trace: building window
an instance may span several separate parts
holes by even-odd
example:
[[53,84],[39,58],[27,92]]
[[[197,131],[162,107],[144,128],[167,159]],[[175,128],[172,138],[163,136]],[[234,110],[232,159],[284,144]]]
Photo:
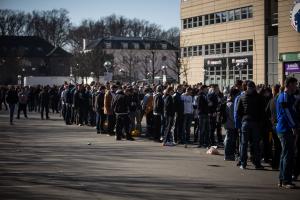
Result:
[[214,55],[215,53],[215,44],[210,44],[209,46],[210,50],[209,53],[210,55]]
[[189,18],[188,21],[188,28],[192,28],[192,18]]
[[188,47],[188,55],[189,57],[193,55],[193,51],[192,53],[193,48],[192,47]]
[[198,55],[201,56],[202,54],[202,46],[200,44],[198,47]]
[[205,25],[209,25],[209,15],[206,15],[204,16],[205,20]]
[[221,22],[226,22],[227,20],[227,11],[223,12],[221,14]]
[[199,46],[193,46],[193,56],[197,56],[198,55],[198,51],[197,47]]
[[228,10],[228,21],[233,21],[234,19],[234,10],[230,10],[229,12]]
[[222,50],[222,54],[226,54],[227,50],[226,52],[226,43],[222,43],[221,46]]
[[207,45],[203,46],[205,47],[205,55],[209,55],[209,46]]
[[248,51],[253,51],[253,40],[248,40]]
[[221,21],[222,14],[220,13],[216,13],[215,16],[216,23],[220,23]]
[[145,49],[150,49],[150,43],[145,43],[144,46],[145,44]]
[[166,50],[167,48],[167,44],[161,44],[163,50]]
[[111,42],[106,42],[105,44],[105,48],[110,49],[112,46]]
[[187,57],[187,48],[185,48],[187,47],[183,48],[183,57]]
[[122,48],[124,49],[128,49],[128,43],[122,43]]
[[233,52],[240,52],[240,41],[236,41],[238,42],[235,42],[235,51]]
[[248,6],[248,18],[252,18],[253,16],[253,9],[251,5],[249,8]]
[[202,16],[199,16],[198,19],[198,26],[202,26]]
[[229,53],[233,53],[234,51],[234,46],[233,42],[229,42]]
[[182,22],[183,20],[183,29],[186,29],[187,27],[187,19],[183,19]]
[[210,14],[210,24],[214,24],[215,22],[215,16],[214,18],[215,15],[214,14]]
[[242,43],[242,52],[247,52],[247,40],[244,40],[240,43]]
[[216,51],[215,53],[217,54],[221,54],[221,43],[217,43],[216,46],[215,50],[216,48],[215,52]]
[[193,17],[193,26],[194,28],[198,26],[198,17]]
[[235,14],[235,20],[240,20],[241,18],[241,9],[239,8],[234,10]]
[[134,45],[133,43],[134,49],[139,49],[139,44],[138,43],[134,43]]
[[244,7],[246,8],[241,8],[241,19],[246,19],[248,16],[248,7]]

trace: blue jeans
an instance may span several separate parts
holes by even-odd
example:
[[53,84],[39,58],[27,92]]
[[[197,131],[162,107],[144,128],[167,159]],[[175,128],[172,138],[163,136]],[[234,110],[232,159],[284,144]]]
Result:
[[199,134],[199,145],[203,145],[207,146],[209,143],[209,120],[208,115],[199,115],[199,123],[198,128],[199,126],[198,130],[199,132],[198,136]]
[[14,112],[15,108],[15,104],[9,104],[10,120],[11,124],[13,121]]
[[175,129],[173,129],[174,123],[174,116],[167,116],[165,117],[166,121],[165,120],[166,125],[164,135],[163,143],[169,142],[173,142],[174,140],[173,136],[173,132],[171,132]]
[[183,128],[184,132],[183,137],[183,142],[186,144],[190,142],[190,138],[191,126],[193,119],[193,114],[184,114]]
[[241,165],[243,165],[245,168],[247,165],[248,152],[248,148],[249,138],[253,139],[252,140],[253,156],[253,162],[255,166],[259,166],[261,165],[260,158],[260,151],[259,147],[260,135],[260,131],[259,126],[257,122],[249,121],[244,121],[242,122],[241,141],[241,157],[240,155]]
[[231,160],[235,159],[236,147],[236,143],[238,135],[238,133],[237,129],[227,129],[226,132],[226,134],[224,142],[224,149],[225,159],[229,159]]
[[97,132],[104,132],[104,125],[105,119],[105,115],[103,111],[103,110],[101,111],[97,111],[96,114],[96,126]]
[[292,132],[290,129],[290,131],[283,133],[278,134],[279,139],[280,139],[282,149],[281,153],[280,162],[279,170],[280,168],[279,179],[285,183],[291,183],[292,181],[292,173],[293,165],[294,145],[294,137]]

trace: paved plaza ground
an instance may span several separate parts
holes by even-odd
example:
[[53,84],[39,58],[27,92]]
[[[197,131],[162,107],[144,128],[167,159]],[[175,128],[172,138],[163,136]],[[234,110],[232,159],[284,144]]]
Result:
[[0,199],[7,200],[18,199],[43,200],[47,199],[54,200],[70,199],[79,200],[101,199],[106,200],[120,199],[171,200],[194,199],[236,199],[291,200],[300,198],[300,189],[290,190],[277,188],[278,171],[273,171],[268,166],[266,170],[256,171],[252,165],[248,170],[241,170],[236,166],[236,162],[225,162],[222,155],[218,156],[207,155],[205,149],[200,149],[190,145],[186,150],[183,146],[169,147],[164,147],[160,144],[139,137],[135,142],[123,141],[115,141],[114,137],[103,135],[97,135],[95,129],[90,127],[66,126],[58,115],[50,115],[51,120],[40,120],[37,113],[29,113],[29,119],[15,120],[15,125],[9,126],[8,111],[0,111]]

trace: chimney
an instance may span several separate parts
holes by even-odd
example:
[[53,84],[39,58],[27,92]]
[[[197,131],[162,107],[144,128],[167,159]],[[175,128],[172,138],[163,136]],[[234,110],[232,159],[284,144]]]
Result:
[[83,51],[87,50],[86,49],[86,40],[87,39],[83,38]]

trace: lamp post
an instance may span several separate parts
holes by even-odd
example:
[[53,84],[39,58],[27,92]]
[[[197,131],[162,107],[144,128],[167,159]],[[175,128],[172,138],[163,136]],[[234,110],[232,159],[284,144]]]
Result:
[[22,77],[21,75],[17,75],[18,81],[18,85],[21,85],[22,83],[22,79],[21,81]]
[[104,66],[106,70],[106,72],[109,72],[110,67],[111,69],[112,63],[110,61],[106,61],[105,63],[104,61]]
[[126,72],[124,68],[122,68],[118,71],[121,73],[122,73],[122,81],[123,83],[126,78],[125,76]]
[[238,63],[237,62],[236,67],[239,71],[239,79],[242,80],[242,68],[243,64],[242,63]]
[[163,83],[166,83],[167,81],[167,68],[169,67],[165,66],[162,66],[161,68],[163,72]]
[[155,76],[154,78],[155,74],[155,59],[154,61],[155,57],[155,51],[153,50],[151,51],[152,55],[152,83],[154,83],[154,82]]

